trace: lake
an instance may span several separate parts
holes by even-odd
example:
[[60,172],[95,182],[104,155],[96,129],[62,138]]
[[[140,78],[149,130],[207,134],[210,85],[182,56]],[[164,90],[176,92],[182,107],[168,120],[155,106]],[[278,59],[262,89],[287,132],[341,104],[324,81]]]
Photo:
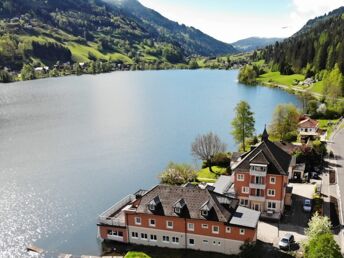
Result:
[[174,70],[170,71],[120,72],[97,75],[74,76],[14,83],[0,86],[0,257],[25,257],[25,247],[32,242],[48,251],[55,253],[91,254],[96,255],[100,253],[96,227],[97,215],[112,205],[124,196],[141,188],[149,188],[158,182],[158,174],[170,161],[200,164],[191,157],[190,145],[197,135],[212,131],[218,134],[228,145],[228,150],[237,150],[230,133],[230,122],[234,116],[234,108],[241,99],[249,102],[255,114],[257,133],[261,133],[265,124],[269,123],[275,106],[281,103],[293,103],[300,106],[299,100],[294,96],[279,89],[241,85],[236,80],[238,71],[198,70],[194,71]]

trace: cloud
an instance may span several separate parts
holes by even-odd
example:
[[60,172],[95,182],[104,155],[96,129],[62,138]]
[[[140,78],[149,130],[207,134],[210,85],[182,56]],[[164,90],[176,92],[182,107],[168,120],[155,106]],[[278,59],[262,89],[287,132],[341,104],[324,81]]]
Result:
[[290,15],[291,21],[290,30],[296,31],[300,29],[308,20],[325,14],[341,6],[344,6],[344,0],[292,0],[292,11]]

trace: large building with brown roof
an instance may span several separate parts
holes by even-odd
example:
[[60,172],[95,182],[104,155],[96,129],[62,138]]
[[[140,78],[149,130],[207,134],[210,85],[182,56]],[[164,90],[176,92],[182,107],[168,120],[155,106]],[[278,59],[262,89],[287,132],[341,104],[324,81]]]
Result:
[[279,220],[284,211],[284,204],[286,193],[286,189],[288,182],[288,177],[291,172],[293,167],[292,156],[283,150],[274,143],[270,141],[266,130],[264,130],[261,142],[255,146],[248,152],[242,155],[236,163],[233,168],[234,185],[236,197],[240,199],[240,205],[262,212],[260,216]]
[[203,189],[196,186],[180,186],[158,185],[147,191],[140,191],[133,195],[129,195],[100,216],[98,226],[100,238],[124,243],[182,249],[190,249],[228,254],[234,254],[239,253],[240,247],[245,241],[256,242],[257,234],[257,228],[260,212],[239,206],[239,200],[215,192],[207,188]]

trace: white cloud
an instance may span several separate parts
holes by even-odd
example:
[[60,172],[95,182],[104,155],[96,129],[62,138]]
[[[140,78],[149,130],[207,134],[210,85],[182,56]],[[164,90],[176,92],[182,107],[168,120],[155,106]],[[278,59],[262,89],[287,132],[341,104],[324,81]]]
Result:
[[316,17],[321,16],[341,6],[344,6],[344,0],[293,0],[293,4],[292,11],[290,15],[291,22],[290,27],[291,31],[295,32],[301,28],[308,20]]

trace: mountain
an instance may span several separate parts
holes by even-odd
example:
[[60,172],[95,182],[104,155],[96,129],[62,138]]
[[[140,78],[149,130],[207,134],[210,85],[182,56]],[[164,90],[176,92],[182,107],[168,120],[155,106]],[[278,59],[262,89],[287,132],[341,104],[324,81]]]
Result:
[[231,45],[217,40],[192,27],[188,27],[167,19],[157,12],[144,6],[138,0],[103,0],[106,2],[118,8],[129,16],[133,17],[138,22],[148,31],[164,35],[177,41],[183,48],[187,54],[195,54],[205,56],[215,56],[225,54],[234,53],[236,52],[235,48]]
[[344,75],[344,8],[341,7],[328,14],[309,21],[301,30],[291,37],[273,46],[268,46],[260,53],[262,58],[266,60],[267,63],[272,63],[274,67],[284,74],[297,73],[302,73],[311,76],[318,73],[320,78],[322,77],[323,71],[330,71],[337,67]]
[[208,36],[196,29],[179,24],[165,18],[158,13],[143,6],[136,0],[118,1],[117,2],[96,0],[1,0],[0,4],[0,67],[7,67],[13,70],[20,70],[26,62],[34,66],[51,65],[68,62],[85,62],[97,60],[114,61],[129,64],[151,64],[165,66],[187,62],[187,57],[195,55],[209,56],[232,53],[235,51],[233,47]]
[[233,46],[239,51],[242,52],[250,52],[260,48],[263,48],[267,46],[283,40],[282,38],[268,38],[254,37],[250,37],[235,42],[230,44]]
[[329,12],[329,13],[322,16],[317,17],[308,21],[294,36],[296,36],[308,31],[313,28],[317,26],[318,24],[323,22],[333,17],[340,15],[344,13],[344,6]]

